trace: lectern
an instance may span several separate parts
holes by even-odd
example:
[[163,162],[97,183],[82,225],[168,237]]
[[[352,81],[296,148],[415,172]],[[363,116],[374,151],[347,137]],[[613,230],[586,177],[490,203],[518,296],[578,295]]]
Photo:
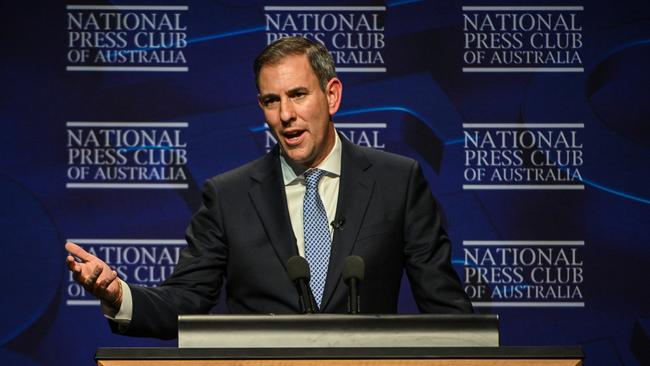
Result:
[[183,316],[179,317],[179,348],[99,348],[96,354],[97,364],[103,366],[145,366],[149,365],[210,366],[326,366],[360,365],[365,366],[436,366],[440,365],[463,366],[570,366],[581,365],[583,357],[580,347],[499,347],[497,315],[339,315],[317,314],[308,316],[300,315],[227,315]]

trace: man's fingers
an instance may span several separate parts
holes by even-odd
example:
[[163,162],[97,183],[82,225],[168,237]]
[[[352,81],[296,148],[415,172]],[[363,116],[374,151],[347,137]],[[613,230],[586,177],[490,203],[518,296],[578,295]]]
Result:
[[110,271],[107,275],[103,276],[99,279],[97,280],[96,289],[100,291],[104,292],[113,281],[117,278],[116,273],[115,271]]
[[76,244],[71,242],[66,242],[65,247],[66,250],[72,255],[79,258],[84,261],[89,261],[93,259],[95,257],[83,249],[83,248]]
[[111,286],[117,278],[117,272],[113,270],[105,263],[76,244],[71,242],[66,242],[65,249],[70,253],[66,258],[67,267],[72,271],[73,279],[82,285],[85,289],[96,297],[103,301],[108,301],[112,303],[120,296],[119,293],[120,286]]
[[80,272],[73,272],[73,279],[77,282],[83,285],[84,284],[81,278]]
[[95,287],[96,291],[103,292],[104,292],[109,285],[112,281],[108,279],[104,279],[102,280],[97,282],[96,286]]
[[66,258],[66,263],[69,269],[74,272],[76,273],[81,272],[81,268],[80,264],[75,261],[74,257],[73,257],[70,255],[69,254]]
[[[104,266],[98,265],[92,268],[92,272],[86,276],[80,272],[73,272],[73,279],[79,283],[90,293],[100,300],[112,302],[119,294],[114,290],[109,291],[109,289],[114,282],[118,280],[117,273],[113,270],[105,270]],[[91,264],[82,264],[85,266],[89,266]],[[78,262],[77,265],[81,265]]]
[[84,283],[84,287],[88,290],[92,292],[93,288],[94,288],[98,278],[102,272],[104,267],[100,265],[96,265],[98,266],[94,267],[92,273],[85,279]]

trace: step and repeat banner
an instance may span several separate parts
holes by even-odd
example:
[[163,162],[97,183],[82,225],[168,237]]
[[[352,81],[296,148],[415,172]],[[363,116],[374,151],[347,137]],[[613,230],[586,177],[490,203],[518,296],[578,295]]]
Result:
[[[442,204],[453,245],[453,263],[477,312],[500,314],[502,345],[582,345],[587,356],[586,365],[649,365],[650,267],[649,117],[650,113],[650,4],[642,0],[542,1],[420,1],[414,0],[337,2],[189,1],[46,1],[6,3],[2,12],[1,182],[3,283],[0,362],[4,365],[91,365],[96,347],[121,346],[173,346],[177,343],[112,335],[96,301],[73,281],[64,264],[64,241],[73,240],[111,265],[126,282],[155,287],[172,272],[184,244],[184,229],[200,202],[202,181],[263,155],[275,144],[257,104],[251,61],[265,45],[281,37],[296,35],[322,42],[331,52],[344,87],[342,108],[334,119],[337,129],[356,144],[406,155],[420,161],[435,196]],[[401,313],[417,312],[405,280],[400,301]]]

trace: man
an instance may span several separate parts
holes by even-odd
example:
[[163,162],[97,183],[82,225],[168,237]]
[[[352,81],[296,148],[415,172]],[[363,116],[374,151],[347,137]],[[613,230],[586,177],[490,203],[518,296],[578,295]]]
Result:
[[364,313],[396,313],[402,272],[406,270],[419,310],[430,313],[471,312],[471,306],[450,263],[450,242],[441,224],[440,214],[417,163],[410,159],[379,151],[355,146],[336,132],[332,120],[341,103],[342,83],[336,76],[332,59],[324,46],[299,37],[289,37],[270,44],[258,57],[254,64],[259,104],[278,144],[270,153],[260,159],[208,180],[204,186],[202,206],[194,216],[186,232],[188,247],[184,249],[174,273],[158,288],[132,287],[121,281],[107,265],[72,243],[66,243],[68,265],[75,278],[100,299],[114,331],[136,336],[177,337],[177,314],[207,313],[216,303],[222,283],[226,280],[227,304],[232,313],[296,313],[300,311],[298,294],[286,271],[286,262],[292,255],[303,255],[309,260],[312,278],[310,284],[320,312],[346,312],[347,289],[341,278],[343,259],[350,255],[359,255],[365,260],[366,274],[360,288]]

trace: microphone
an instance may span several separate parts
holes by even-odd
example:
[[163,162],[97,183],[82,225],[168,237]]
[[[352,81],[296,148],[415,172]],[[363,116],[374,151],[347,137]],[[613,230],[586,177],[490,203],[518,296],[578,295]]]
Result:
[[301,309],[304,314],[312,314],[316,312],[315,309],[316,309],[310,287],[309,286],[310,274],[309,265],[305,258],[298,256],[293,256],[287,260],[287,270],[290,278],[296,286],[299,296]]
[[356,314],[360,312],[360,296],[358,290],[358,283],[364,279],[365,269],[365,264],[363,258],[354,255],[345,258],[342,274],[343,280],[347,284],[349,289],[348,304],[348,314]]
[[343,229],[345,222],[345,217],[342,217],[338,219],[331,222],[330,225],[332,226],[333,230],[343,230]]

